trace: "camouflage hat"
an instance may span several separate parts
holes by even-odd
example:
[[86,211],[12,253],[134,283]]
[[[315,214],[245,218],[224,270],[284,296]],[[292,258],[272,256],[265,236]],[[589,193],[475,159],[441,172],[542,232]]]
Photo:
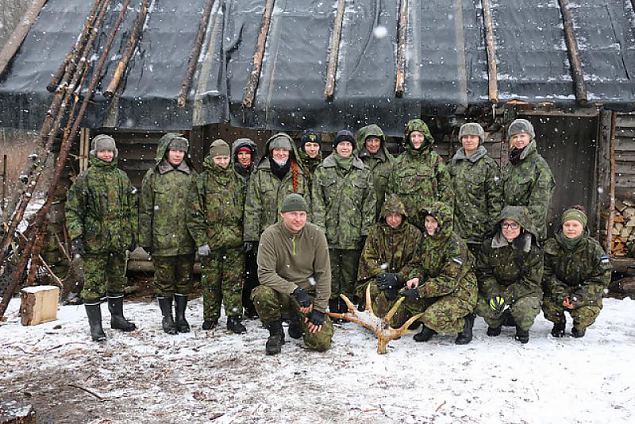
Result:
[[381,216],[385,218],[387,216],[391,213],[398,213],[403,217],[407,217],[407,213],[404,204],[396,194],[391,194],[387,196],[382,208]]
[[300,142],[301,147],[303,147],[305,143],[309,142],[316,143],[320,144],[322,140],[321,139],[321,135],[318,133],[314,131],[309,129],[310,130],[305,130],[301,137]]
[[270,152],[275,148],[279,149],[292,150],[292,148],[290,140],[286,134],[280,134],[276,136],[269,142],[269,144],[268,148]]
[[423,120],[419,119],[412,119],[406,124],[404,134],[404,139],[407,144],[410,139],[410,134],[415,131],[421,132],[424,136],[425,141],[430,144],[434,143],[434,140],[432,136],[428,126]]
[[307,203],[304,198],[300,195],[296,193],[291,193],[286,196],[283,201],[282,206],[280,213],[300,211],[308,212],[308,207]]
[[517,134],[525,133],[529,135],[532,140],[535,138],[535,132],[532,124],[528,120],[524,119],[515,119],[510,125],[507,132],[509,138]]
[[225,141],[221,139],[217,139],[211,144],[209,154],[210,157],[213,158],[217,156],[230,156],[230,150],[229,146]]
[[583,227],[586,227],[588,220],[587,215],[582,211],[576,208],[570,208],[565,211],[562,216],[561,222],[564,224],[566,221],[575,220],[581,223]]
[[179,136],[175,136],[177,137],[173,137],[168,146],[169,151],[170,150],[176,150],[180,151],[187,152],[189,148],[189,142],[186,138]]
[[93,138],[92,143],[90,154],[94,156],[98,151],[103,151],[105,150],[114,152],[114,156],[116,157],[118,156],[118,152],[114,138],[108,135],[104,134],[99,134]]
[[478,136],[480,140],[481,145],[484,141],[484,130],[480,124],[476,123],[464,123],[460,128],[458,136],[460,142],[463,136],[471,135],[474,136]]
[[332,144],[333,149],[335,149],[340,142],[346,141],[350,142],[354,147],[355,145],[355,140],[354,136],[352,132],[348,130],[341,130],[339,131],[338,131],[334,140]]

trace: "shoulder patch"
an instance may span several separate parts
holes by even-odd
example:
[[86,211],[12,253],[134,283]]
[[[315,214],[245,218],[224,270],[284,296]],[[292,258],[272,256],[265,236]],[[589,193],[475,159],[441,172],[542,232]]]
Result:
[[601,263],[606,264],[610,263],[609,256],[605,254],[600,257],[600,259]]
[[460,265],[463,265],[463,259],[460,257],[455,257],[451,259],[453,260],[452,261]]

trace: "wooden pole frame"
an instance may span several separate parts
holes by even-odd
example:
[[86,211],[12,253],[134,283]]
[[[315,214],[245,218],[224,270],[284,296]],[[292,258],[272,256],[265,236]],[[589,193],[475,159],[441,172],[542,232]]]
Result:
[[270,26],[271,18],[276,0],[267,0],[265,6],[261,26],[254,53],[252,63],[252,69],[250,73],[248,82],[246,86],[242,103],[243,107],[247,109],[252,107],[259,82],[263,59],[264,57],[266,42]]
[[408,4],[408,0],[400,0],[398,27],[398,42],[396,63],[397,67],[396,71],[395,94],[398,97],[402,97],[404,92],[406,58],[406,53],[407,31],[409,14]]
[[499,99],[497,79],[497,72],[496,51],[493,26],[493,21],[490,4],[490,0],[482,0],[483,16],[487,54],[488,72],[488,94],[490,102],[494,103],[498,103]]
[[578,47],[573,24],[573,15],[570,9],[568,0],[558,0],[559,2],[563,23],[568,56],[570,61],[572,77],[574,84],[576,98],[579,105],[584,106],[588,105],[588,99],[585,81],[579,54]]
[[327,68],[326,81],[324,95],[327,101],[333,100],[335,84],[339,54],[339,44],[340,44],[343,20],[345,10],[346,0],[338,0],[338,3],[334,26],[329,43],[329,51],[327,59]]
[[617,113],[612,111],[611,116],[610,139],[609,138],[610,146],[609,150],[610,170],[609,199],[609,212],[607,221],[606,250],[608,255],[612,255],[612,230],[614,222],[615,210],[615,200],[616,178],[616,160],[615,156],[616,138],[616,133]]

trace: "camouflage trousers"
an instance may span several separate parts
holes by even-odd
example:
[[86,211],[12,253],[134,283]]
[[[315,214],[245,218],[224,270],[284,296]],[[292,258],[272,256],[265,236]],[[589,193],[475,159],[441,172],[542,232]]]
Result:
[[127,282],[126,273],[126,255],[112,252],[103,254],[84,254],[82,257],[82,263],[81,267],[84,275],[84,284],[81,293],[81,297],[85,303],[92,303],[96,302],[110,294],[119,294],[123,293],[123,289]]
[[187,295],[191,292],[194,260],[194,254],[190,255],[164,256],[153,256],[152,259],[155,271],[154,274],[154,282],[156,295],[160,297],[171,297],[175,294]]
[[422,312],[424,314],[418,319],[427,327],[441,334],[457,334],[463,330],[466,316],[473,312],[475,303],[450,294],[445,296],[434,298],[423,298],[416,302],[411,302],[405,301],[400,308],[405,308],[407,318]]
[[221,304],[224,304],[226,317],[242,317],[242,303],[241,299],[244,267],[244,255],[241,249],[228,249],[222,252],[214,251],[207,257],[201,258],[201,281],[203,289],[203,314],[204,320],[218,321],[220,315]]
[[602,300],[600,299],[593,305],[582,306],[572,310],[565,309],[562,305],[555,302],[552,299],[544,297],[542,308],[545,318],[548,320],[555,323],[565,323],[566,319],[565,312],[569,312],[573,320],[574,327],[579,330],[583,330],[590,326],[594,323],[602,308]]
[[299,311],[299,303],[289,295],[278,292],[267,286],[260,285],[252,290],[252,299],[262,322],[265,326],[270,323],[282,319],[283,314],[290,316],[295,315],[299,317],[303,333],[303,341],[308,349],[324,352],[330,348],[334,331],[332,322],[327,314],[323,328],[317,333],[309,333],[303,319],[307,316]]
[[[541,307],[541,298],[534,296],[527,296],[517,299],[514,303],[509,306],[509,311],[517,327],[527,332],[532,326],[536,317],[540,311]],[[489,305],[489,299],[479,294],[476,310],[477,315],[483,317],[488,326],[494,328],[502,326],[505,320],[504,314],[497,315],[495,311],[493,311]]]
[[338,300],[340,294],[346,295],[349,299],[355,303],[354,297],[357,281],[357,276],[359,261],[361,254],[360,250],[329,249],[329,253],[331,269],[331,300]]

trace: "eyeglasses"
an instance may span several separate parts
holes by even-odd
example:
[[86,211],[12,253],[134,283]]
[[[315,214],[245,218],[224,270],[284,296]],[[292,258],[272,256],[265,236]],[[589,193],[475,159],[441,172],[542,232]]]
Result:
[[520,226],[518,223],[512,222],[514,223],[502,223],[502,225],[501,225],[503,229],[509,229],[516,230],[520,228]]

